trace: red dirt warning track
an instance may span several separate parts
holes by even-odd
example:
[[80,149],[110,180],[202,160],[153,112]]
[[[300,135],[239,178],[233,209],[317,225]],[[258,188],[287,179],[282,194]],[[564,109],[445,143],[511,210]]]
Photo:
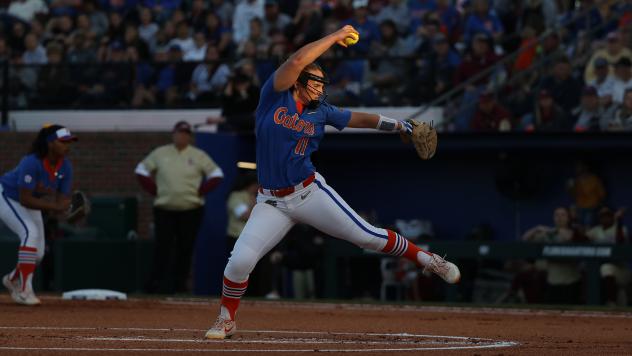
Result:
[[411,355],[415,354],[474,355],[632,355],[632,313],[542,311],[518,309],[462,308],[415,306],[305,303],[283,302],[244,301],[238,315],[238,334],[228,341],[203,340],[203,334],[216,317],[217,301],[154,299],[134,299],[127,301],[64,301],[56,297],[44,297],[40,307],[24,307],[13,304],[6,295],[0,299],[0,355],[162,355],[209,354],[286,355],[325,352],[329,355]]

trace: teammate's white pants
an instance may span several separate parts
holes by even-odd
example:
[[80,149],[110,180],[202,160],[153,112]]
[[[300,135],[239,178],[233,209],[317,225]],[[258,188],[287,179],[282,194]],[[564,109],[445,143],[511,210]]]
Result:
[[277,244],[281,241],[291,227],[296,223],[302,223],[310,225],[328,235],[348,241],[362,248],[380,251],[385,247],[388,240],[388,234],[386,230],[372,226],[363,219],[336,193],[334,189],[327,185],[323,177],[317,173],[315,181],[307,187],[281,198],[259,193],[257,203],[253,209],[246,225],[236,243],[224,272],[225,276],[230,280],[238,283],[246,281],[258,261]]
[[45,246],[44,226],[41,211],[27,208],[23,206],[18,202],[6,196],[3,191],[2,185],[0,185],[0,220],[11,230],[18,236],[21,242],[20,247],[29,247],[37,249],[37,264],[43,259]]

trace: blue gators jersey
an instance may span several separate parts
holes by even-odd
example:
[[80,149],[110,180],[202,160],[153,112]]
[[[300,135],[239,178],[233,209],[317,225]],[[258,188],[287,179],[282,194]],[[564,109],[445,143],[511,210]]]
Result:
[[311,154],[316,151],[323,136],[325,125],[330,125],[340,130],[346,127],[351,117],[351,111],[343,110],[326,103],[321,104],[317,109],[313,110],[306,108],[300,113],[290,90],[278,92],[274,91],[273,82],[276,72],[266,81],[261,90],[260,100],[256,112],[256,152],[258,179],[261,186],[267,189],[278,189],[297,185],[314,173],[315,169],[311,161]]
[[72,177],[72,169],[71,164],[67,159],[63,159],[56,167],[49,167],[44,160],[40,159],[34,154],[30,154],[22,158],[17,167],[0,177],[0,182],[4,190],[4,194],[15,201],[19,201],[19,189],[26,188],[33,191],[33,196],[38,197],[53,195],[58,192],[70,196]]

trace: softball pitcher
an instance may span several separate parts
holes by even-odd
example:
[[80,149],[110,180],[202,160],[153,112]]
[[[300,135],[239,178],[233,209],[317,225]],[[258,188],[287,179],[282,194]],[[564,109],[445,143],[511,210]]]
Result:
[[342,110],[325,102],[325,85],[327,81],[324,71],[314,61],[336,43],[346,47],[358,41],[358,33],[352,26],[345,26],[339,30],[301,48],[279,67],[261,89],[260,101],[256,111],[256,147],[258,175],[260,186],[257,202],[233,250],[224,272],[223,290],[219,315],[215,323],[204,336],[210,339],[221,339],[229,337],[236,332],[235,315],[241,298],[246,290],[249,276],[258,260],[280,241],[291,227],[298,222],[310,225],[329,235],[351,242],[363,248],[403,257],[437,274],[448,283],[457,283],[460,279],[460,272],[457,266],[434,254],[422,250],[397,233],[372,226],[360,217],[336,192],[316,170],[310,159],[311,154],[317,150],[324,133],[325,124],[341,130],[346,127],[361,128],[372,128],[411,135],[413,130],[411,123],[392,119],[385,116]]
[[33,291],[32,280],[36,265],[43,259],[45,244],[44,228],[41,211],[46,210],[59,213],[67,212],[71,203],[70,199],[72,179],[72,164],[65,158],[70,148],[70,143],[78,139],[66,128],[58,125],[51,125],[40,130],[28,155],[22,158],[17,167],[0,177],[0,218],[6,226],[19,236],[21,243],[18,250],[17,267],[2,278],[3,285],[9,290],[12,298],[16,303],[28,305],[38,305],[40,301]]

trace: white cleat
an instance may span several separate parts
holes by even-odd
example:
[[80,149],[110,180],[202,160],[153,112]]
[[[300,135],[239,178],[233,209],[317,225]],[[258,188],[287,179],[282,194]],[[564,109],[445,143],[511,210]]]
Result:
[[9,277],[9,273],[2,278],[2,282],[3,284],[12,295],[15,292],[19,291],[19,285],[17,285],[17,283],[12,282]]
[[12,293],[12,297],[15,302],[21,304],[31,306],[42,304],[39,298],[35,296],[35,295],[33,291],[23,291],[25,292],[20,292]]
[[42,304],[41,303],[40,299],[36,297],[33,291],[20,291],[20,287],[17,282],[12,282],[9,277],[9,275],[5,275],[2,280],[3,284],[10,292],[12,298],[16,303],[30,306]]
[[424,270],[428,270],[434,273],[440,277],[446,282],[450,284],[454,284],[459,282],[461,277],[460,271],[458,267],[454,264],[435,254],[432,254],[432,260],[429,264],[425,266]]
[[224,339],[229,338],[236,333],[237,328],[236,327],[236,323],[234,320],[226,319],[219,315],[213,326],[206,332],[205,337],[207,339]]

